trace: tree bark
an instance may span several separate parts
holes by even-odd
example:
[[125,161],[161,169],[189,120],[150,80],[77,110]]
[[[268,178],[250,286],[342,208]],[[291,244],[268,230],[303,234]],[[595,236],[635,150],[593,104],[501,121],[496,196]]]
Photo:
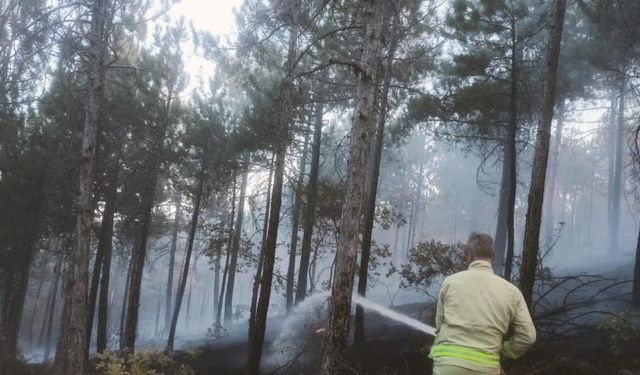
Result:
[[636,306],[640,306],[640,231],[639,231],[636,249],[634,270],[634,274],[632,294],[632,303]]
[[175,258],[177,247],[177,240],[180,227],[181,217],[181,205],[182,195],[176,190],[174,195],[175,203],[175,213],[172,231],[168,276],[166,294],[165,317],[165,330],[170,326],[173,289],[173,282],[175,263]]
[[45,277],[47,276],[46,271],[46,264],[43,260],[40,271],[39,269],[38,285],[35,297],[34,296],[33,309],[31,315],[28,321],[28,332],[27,343],[31,345],[33,341],[34,329],[35,323],[37,319],[38,306],[40,306],[40,299],[44,282]]
[[321,146],[324,106],[320,100],[315,103],[314,118],[314,130],[310,171],[306,194],[307,196],[304,216],[303,229],[303,236],[297,286],[295,298],[295,304],[299,303],[305,299],[307,291],[307,279],[308,275],[315,217],[315,212],[317,204],[319,170]]
[[304,178],[306,167],[308,145],[309,143],[309,135],[311,126],[311,122],[309,122],[306,133],[305,132],[303,151],[300,160],[298,178],[294,190],[295,197],[292,215],[292,225],[290,245],[289,259],[287,275],[286,292],[286,307],[288,313],[293,305],[294,284],[295,272],[295,263],[298,237],[298,233],[302,200],[302,192],[304,184]]
[[625,110],[625,99],[626,83],[623,77],[620,82],[619,93],[618,119],[615,140],[615,169],[611,195],[612,199],[610,227],[610,253],[614,254],[619,252],[619,231],[620,213],[622,189],[623,171],[624,166],[623,159],[623,143],[625,124],[624,114]]
[[[506,280],[511,280],[514,253],[515,233],[515,203],[517,191],[517,153],[516,146],[518,123],[517,125],[518,115],[518,90],[517,83],[519,71],[517,56],[517,32],[514,18],[511,22],[511,61],[510,84],[510,103],[509,116],[505,143],[504,162],[503,181],[506,185],[501,192],[501,199],[506,199],[506,207],[503,207],[504,213],[504,217],[506,228],[502,229],[498,227],[497,232],[501,233],[500,238],[496,234],[496,259],[494,262],[494,266],[498,275],[503,274]],[[506,252],[504,252],[504,236],[506,233]],[[499,226],[503,224],[498,223]]]
[[[110,174],[109,179],[109,183],[105,198],[105,206],[98,239],[98,245],[90,289],[89,296],[89,303],[87,325],[87,349],[89,352],[90,346],[99,286],[101,295],[104,289],[108,290],[103,293],[108,293],[109,275],[105,271],[110,272],[114,217],[116,210],[116,206],[119,166],[116,166]],[[101,303],[101,308],[107,309],[106,305]]]
[[[233,318],[233,298],[235,283],[235,277],[238,259],[239,254],[243,223],[244,213],[244,207],[246,194],[248,174],[248,170],[245,170],[242,175],[240,190],[241,190],[238,205],[238,209],[236,225],[231,250],[231,254],[227,279],[225,302],[225,324],[229,324]],[[248,162],[248,157],[244,159]]]
[[549,164],[548,190],[546,195],[545,210],[547,212],[545,221],[546,225],[545,231],[546,243],[552,243],[555,235],[555,229],[556,227],[555,218],[556,186],[556,179],[558,167],[558,163],[560,148],[562,141],[562,135],[564,123],[565,111],[565,101],[563,97],[558,100],[558,111],[557,122],[554,140],[551,150]]
[[45,349],[43,362],[48,362],[53,344],[52,340],[53,332],[53,321],[55,313],[59,280],[60,280],[62,263],[62,259],[61,257],[57,264],[55,271],[56,275],[54,281],[51,294],[50,307],[47,315],[45,321],[46,330],[42,330],[45,332],[43,343]]
[[81,158],[79,172],[79,193],[77,202],[76,245],[70,257],[65,279],[65,313],[63,317],[54,368],[55,375],[69,375],[84,374],[87,368],[88,357],[86,348],[87,300],[91,226],[93,219],[93,184],[98,134],[103,104],[106,64],[106,58],[108,51],[108,36],[109,0],[93,0],[90,4],[91,23],[88,35],[87,67],[88,73],[87,85],[88,85]]
[[[116,211],[117,195],[117,191],[120,167],[118,160],[117,165],[114,169],[113,175],[107,196],[107,200],[100,232],[99,248],[102,248],[102,262],[100,282],[96,347],[98,353],[102,353],[106,349],[107,341],[108,310],[109,306],[108,299],[110,279],[110,273],[112,258],[112,243],[114,228],[114,216]],[[89,333],[87,337],[90,337],[92,322],[88,326]]]
[[264,262],[264,251],[266,244],[270,211],[271,193],[271,189],[273,174],[273,158],[270,165],[270,170],[266,196],[265,211],[265,217],[263,223],[261,245],[257,267],[252,290],[252,295],[250,311],[248,335],[249,341],[253,337],[253,333],[257,303],[258,296],[261,276],[262,276],[262,270]]
[[274,166],[274,177],[267,237],[264,250],[263,267],[260,289],[252,335],[250,339],[247,370],[249,375],[258,375],[260,371],[260,365],[265,334],[267,317],[271,294],[281,207],[287,142],[289,138],[289,127],[293,117],[293,83],[290,78],[292,73],[297,41],[297,27],[291,24],[289,31],[288,52],[285,67],[286,78],[280,84],[278,95],[274,100],[270,115],[273,120],[274,128],[278,135],[274,150],[275,161]]
[[542,109],[541,121],[537,133],[530,189],[528,197],[528,208],[526,218],[520,287],[528,307],[532,314],[533,290],[538,259],[540,231],[547,165],[548,160],[551,126],[554,110],[557,75],[566,7],[566,0],[555,0],[554,12],[547,61],[547,74]]
[[218,241],[218,244],[215,250],[215,259],[214,272],[213,309],[214,314],[217,314],[218,307],[218,303],[220,296],[220,287],[221,267],[222,247],[222,243]]
[[352,119],[351,137],[346,186],[338,244],[336,254],[336,265],[330,302],[329,319],[321,368],[321,374],[326,375],[345,373],[345,355],[347,351],[347,344],[356,259],[359,242],[360,228],[365,201],[365,172],[375,131],[374,99],[378,82],[378,66],[381,54],[385,16],[385,0],[370,0],[365,2],[362,15],[365,27],[365,38],[363,42],[360,66],[362,70],[358,78],[356,104]]
[[194,206],[191,220],[189,233],[187,243],[186,256],[181,276],[179,280],[178,289],[176,295],[176,299],[167,344],[165,351],[168,352],[172,352],[173,350],[175,334],[182,301],[184,294],[189,273],[190,261],[192,253],[200,211],[200,207],[204,189],[205,171],[202,165],[198,178],[197,188],[196,189],[194,199]]
[[228,235],[227,253],[226,257],[225,264],[219,298],[217,306],[216,319],[215,330],[217,331],[221,326],[221,318],[222,314],[223,302],[224,297],[227,278],[230,262],[231,248],[233,233],[233,228],[235,213],[236,189],[236,178],[235,171],[233,177],[232,200],[232,207],[229,226]]
[[[127,313],[127,304],[129,291],[131,282],[132,262],[130,261],[127,269],[127,273],[125,281],[123,300],[121,308],[120,321],[119,344],[119,348],[122,353],[125,347],[124,335],[126,315]],[[132,248],[132,254],[137,245],[137,240]]]
[[[384,140],[384,132],[386,123],[389,104],[388,99],[393,70],[393,62],[399,41],[400,15],[400,9],[395,9],[393,27],[390,31],[392,35],[386,59],[384,71],[384,81],[380,98],[380,104],[377,122],[377,127],[375,137],[375,143],[372,156],[372,164],[369,176],[364,219],[364,229],[362,235],[362,247],[358,277],[358,294],[365,298],[368,281],[368,272],[371,249],[372,235],[375,219],[376,200]],[[356,308],[355,322],[354,341],[354,347],[362,347],[365,343],[365,338],[364,309],[359,304]],[[398,6],[397,0],[394,6]]]

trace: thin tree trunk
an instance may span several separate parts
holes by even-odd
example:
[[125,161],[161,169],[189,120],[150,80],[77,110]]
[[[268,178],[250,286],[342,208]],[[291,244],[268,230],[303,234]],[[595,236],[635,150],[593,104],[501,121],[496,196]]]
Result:
[[[615,167],[616,135],[618,112],[618,108],[616,100],[617,94],[612,87],[611,99],[609,113],[609,125],[607,129],[608,137],[608,178],[607,211],[607,215],[609,230],[609,238],[611,238],[613,215],[612,211],[613,203],[614,180],[615,172]],[[611,248],[611,240],[609,244]]]
[[552,243],[555,236],[555,231],[556,223],[554,215],[556,198],[556,179],[558,168],[558,163],[560,147],[562,142],[562,135],[564,123],[565,111],[565,101],[563,97],[558,100],[558,111],[555,135],[550,154],[549,167],[548,190],[546,196],[545,208],[544,209],[546,213],[545,224],[545,236],[546,238],[545,243]]
[[42,268],[39,273],[38,281],[38,285],[36,295],[34,299],[32,313],[28,321],[29,321],[28,328],[29,326],[28,333],[27,342],[32,345],[34,327],[37,316],[38,306],[40,306],[40,302],[39,302],[44,282],[44,279],[46,275],[46,263],[43,262]]
[[[99,285],[101,289],[100,293],[103,293],[102,289],[106,288],[108,291],[109,275],[105,273],[105,269],[110,273],[111,254],[113,233],[114,219],[116,208],[119,166],[116,166],[110,174],[109,184],[105,199],[105,206],[99,236],[97,252],[89,295],[89,304],[87,324],[87,351],[90,347],[91,339],[98,293]],[[107,308],[107,305],[101,303],[101,308]]]
[[223,301],[225,292],[225,288],[230,262],[231,248],[233,233],[233,226],[235,214],[236,188],[236,178],[235,171],[233,177],[232,200],[232,208],[229,226],[228,235],[229,237],[227,247],[227,253],[225,263],[225,265],[220,292],[219,300],[217,306],[215,330],[218,331],[221,327],[221,318],[223,306]]
[[306,168],[307,154],[309,142],[309,137],[311,125],[311,121],[310,120],[305,133],[303,151],[300,160],[298,178],[294,190],[295,197],[292,215],[292,225],[288,267],[286,289],[286,307],[288,313],[293,305],[294,282],[295,274],[295,263],[297,247],[300,216],[304,183],[304,177]]
[[181,216],[181,207],[182,195],[176,190],[174,194],[175,204],[175,213],[172,231],[169,266],[166,292],[165,317],[165,330],[170,326],[172,302],[173,290],[173,283],[175,263],[175,259],[177,244],[178,233],[180,228]]
[[62,263],[62,257],[59,258],[58,263],[55,272],[56,274],[53,286],[50,304],[50,308],[45,322],[46,328],[46,332],[44,336],[44,345],[45,349],[44,356],[44,362],[48,362],[50,356],[50,352],[54,343],[52,339],[53,329],[53,321],[55,313],[56,304],[58,287],[61,273]]
[[214,272],[213,309],[214,314],[217,314],[218,306],[218,302],[220,298],[220,287],[221,267],[222,247],[222,243],[218,240],[218,244],[215,250],[215,259]]
[[363,212],[365,204],[365,171],[375,133],[375,117],[373,105],[378,79],[378,66],[382,49],[385,18],[386,1],[380,0],[365,1],[363,14],[365,29],[365,36],[360,66],[362,70],[358,78],[355,110],[352,119],[351,137],[346,186],[338,244],[336,254],[336,265],[329,310],[329,322],[326,336],[321,368],[321,374],[326,375],[341,374],[345,372],[347,344],[356,259]]
[[254,326],[249,345],[249,352],[247,369],[249,375],[259,375],[262,351],[265,335],[268,310],[270,301],[274,268],[282,198],[286,149],[289,136],[289,126],[293,116],[293,82],[289,81],[292,71],[297,39],[297,27],[292,25],[289,29],[288,53],[285,68],[286,78],[281,82],[278,95],[274,100],[270,115],[273,120],[274,129],[277,133],[277,141],[274,148],[275,161],[274,166],[274,178],[268,229],[268,233],[264,250],[263,268]]
[[151,228],[153,205],[155,200],[155,196],[159,164],[155,158],[149,171],[151,174],[148,179],[143,196],[143,209],[142,226],[136,248],[132,253],[131,260],[131,271],[128,289],[127,309],[124,328],[124,350],[128,350],[132,354],[135,350],[135,344],[137,332],[142,279],[146,257],[147,245],[149,235]]
[[89,49],[87,55],[88,67],[88,89],[79,177],[78,212],[76,226],[76,245],[70,258],[65,279],[65,314],[62,319],[61,332],[55,359],[54,374],[59,375],[85,374],[88,360],[86,347],[87,301],[91,226],[93,218],[93,184],[97,146],[97,138],[103,103],[108,37],[107,28],[110,21],[107,21],[110,4],[109,0],[93,0],[90,5],[91,25],[88,34]]
[[[127,304],[129,292],[131,281],[131,277],[133,262],[130,261],[127,270],[127,274],[125,282],[125,286],[122,305],[121,308],[120,320],[119,345],[121,353],[125,347],[124,335],[126,315],[127,315]],[[137,246],[137,241],[135,241],[131,257],[133,257],[134,250]]]
[[566,0],[555,0],[555,4],[547,64],[547,72],[540,124],[538,128],[530,188],[528,199],[528,208],[526,218],[520,288],[532,314],[533,291],[539,251],[539,241],[545,183],[549,149],[551,126],[554,113],[555,95],[558,68],[566,7]]
[[636,306],[640,306],[640,231],[639,231],[636,249],[635,259],[634,274],[633,286],[632,293],[632,303]]
[[625,110],[625,97],[626,83],[623,77],[621,81],[619,91],[619,108],[615,142],[615,170],[611,196],[612,194],[612,200],[610,228],[610,252],[615,253],[619,252],[619,231],[620,213],[622,189],[623,171],[624,166],[623,161],[623,143],[625,124],[624,114]]
[[172,318],[167,345],[165,350],[168,352],[173,352],[174,341],[180,309],[186,286],[187,279],[189,275],[189,269],[191,256],[193,248],[196,230],[200,212],[200,207],[204,189],[205,172],[203,165],[201,167],[199,179],[195,194],[193,211],[187,243],[186,256],[176,295],[176,301]]
[[[371,250],[372,235],[375,219],[375,213],[378,185],[384,140],[384,133],[388,110],[388,99],[393,70],[393,64],[399,40],[400,16],[400,9],[395,9],[393,26],[391,39],[384,69],[384,81],[380,98],[380,102],[374,148],[371,156],[372,164],[369,176],[364,219],[364,229],[362,235],[362,246],[358,276],[358,294],[363,297],[367,296],[368,272]],[[359,304],[356,308],[354,339],[354,347],[364,347],[365,339],[364,309]],[[397,0],[394,4],[397,8],[399,4]]]
[[[98,292],[98,288],[100,281],[100,277],[103,263],[104,245],[99,243],[94,264],[92,276],[89,289],[88,299],[87,318],[86,337],[87,343],[86,342],[87,357],[90,351],[92,331],[96,309],[96,304]],[[102,232],[104,223],[104,221],[101,225],[100,231]],[[99,242],[104,239],[100,238]]]
[[313,234],[313,229],[315,218],[315,212],[317,204],[319,170],[324,107],[320,99],[315,103],[314,116],[314,130],[309,180],[308,182],[306,196],[307,194],[303,226],[303,236],[297,286],[295,298],[295,304],[300,303],[306,297],[307,289],[307,279]]
[[155,201],[156,191],[160,170],[161,154],[164,148],[164,138],[170,124],[170,114],[174,97],[174,90],[177,77],[170,77],[167,84],[167,88],[168,92],[164,110],[162,125],[155,135],[155,139],[152,146],[151,161],[149,169],[149,176],[144,187],[142,201],[142,228],[140,234],[140,240],[136,251],[133,252],[131,260],[132,264],[131,275],[129,289],[127,312],[125,321],[124,340],[125,349],[132,353],[135,351],[135,344],[137,332],[141,287],[147,248],[148,237],[151,230],[153,208]]
[[[511,23],[511,66],[510,89],[510,102],[509,119],[505,155],[508,170],[507,175],[507,198],[506,217],[507,245],[505,258],[501,254],[497,263],[497,273],[499,276],[503,272],[506,280],[511,280],[514,253],[515,235],[515,203],[517,191],[517,155],[516,146],[518,110],[517,102],[518,98],[517,80],[519,75],[517,56],[517,35],[515,22],[515,18]],[[500,263],[504,260],[504,264]]]
[[119,161],[114,169],[114,173],[108,193],[100,236],[99,244],[99,248],[102,247],[102,262],[100,288],[99,294],[98,317],[96,345],[96,349],[98,353],[102,353],[106,349],[107,343],[107,336],[108,314],[109,307],[108,298],[112,257],[112,243],[114,227],[114,216],[116,211],[117,195],[117,190],[120,170]]
[[248,174],[248,169],[243,172],[241,181],[239,202],[238,205],[238,211],[234,237],[231,249],[231,255],[228,273],[227,287],[225,299],[225,323],[228,324],[233,320],[233,298],[235,283],[235,278],[238,259],[239,254],[243,223],[245,198],[246,194]]
[[[189,331],[188,330],[189,328],[189,324],[191,317],[191,300],[193,288],[193,276],[194,272],[189,273],[189,290],[187,296],[187,303],[185,315],[185,330]],[[195,264],[197,261],[197,257],[194,262]]]
[[249,341],[253,337],[253,333],[255,318],[260,282],[264,260],[264,251],[266,244],[270,211],[271,193],[271,189],[273,174],[273,168],[274,162],[272,157],[268,182],[265,207],[265,217],[263,223],[262,236],[258,262],[252,290],[252,295],[250,311],[248,335]]

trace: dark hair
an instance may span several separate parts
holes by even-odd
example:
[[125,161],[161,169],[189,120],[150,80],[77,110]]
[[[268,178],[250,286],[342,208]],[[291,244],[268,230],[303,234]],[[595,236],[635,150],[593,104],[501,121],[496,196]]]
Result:
[[470,236],[467,242],[466,248],[470,255],[474,258],[490,258],[492,259],[495,255],[493,240],[491,236],[487,234],[483,233],[477,233],[473,232]]

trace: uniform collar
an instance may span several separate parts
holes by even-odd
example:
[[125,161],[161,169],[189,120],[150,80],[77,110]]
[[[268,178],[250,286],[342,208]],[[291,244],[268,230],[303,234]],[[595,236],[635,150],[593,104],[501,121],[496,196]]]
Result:
[[471,270],[479,270],[493,272],[492,267],[490,262],[483,260],[476,260],[469,265],[468,269]]

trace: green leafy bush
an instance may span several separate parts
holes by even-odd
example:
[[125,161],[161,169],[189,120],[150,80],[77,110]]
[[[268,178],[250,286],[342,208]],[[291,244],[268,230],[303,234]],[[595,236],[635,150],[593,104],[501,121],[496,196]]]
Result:
[[464,245],[460,243],[452,244],[448,244],[435,240],[431,240],[427,242],[422,242],[410,250],[407,264],[403,265],[400,273],[403,279],[401,285],[403,288],[414,288],[429,294],[429,289],[436,280],[441,279],[452,274],[466,269],[467,265],[465,257]]
[[169,354],[160,352],[140,352],[133,355],[126,355],[123,357],[119,357],[109,351],[98,355],[97,362],[95,368],[97,374],[102,375],[195,375],[194,371],[187,365],[176,362]]
[[615,315],[604,321],[599,327],[599,328],[607,333],[609,337],[609,344],[611,349],[614,354],[620,354],[622,350],[634,344],[640,343],[640,334],[634,322],[631,318],[629,314],[625,312],[619,315]]

